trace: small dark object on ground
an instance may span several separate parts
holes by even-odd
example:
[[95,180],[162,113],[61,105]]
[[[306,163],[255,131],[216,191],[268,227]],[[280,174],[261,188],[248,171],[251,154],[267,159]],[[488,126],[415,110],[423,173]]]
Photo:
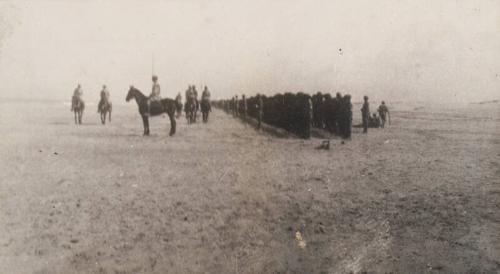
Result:
[[330,148],[330,140],[323,140],[320,146],[316,147],[316,149],[322,149],[329,150]]

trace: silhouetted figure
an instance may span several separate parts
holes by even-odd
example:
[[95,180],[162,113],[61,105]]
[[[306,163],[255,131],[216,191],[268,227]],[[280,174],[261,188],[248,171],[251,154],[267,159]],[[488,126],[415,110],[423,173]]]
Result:
[[389,111],[384,101],[382,101],[380,107],[379,105],[378,111],[380,118],[380,124],[381,128],[384,128],[386,122],[386,118],[389,118],[389,122],[390,120]]
[[361,109],[362,117],[363,133],[367,133],[368,129],[368,125],[370,117],[370,113],[368,100],[368,96],[364,96],[364,101],[363,105]]

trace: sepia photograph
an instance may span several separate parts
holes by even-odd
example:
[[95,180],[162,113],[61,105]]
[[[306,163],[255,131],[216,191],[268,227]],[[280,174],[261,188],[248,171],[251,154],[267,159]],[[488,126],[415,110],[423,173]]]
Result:
[[164,0],[0,0],[0,274],[226,274],[420,274],[429,273],[500,274],[500,0]]

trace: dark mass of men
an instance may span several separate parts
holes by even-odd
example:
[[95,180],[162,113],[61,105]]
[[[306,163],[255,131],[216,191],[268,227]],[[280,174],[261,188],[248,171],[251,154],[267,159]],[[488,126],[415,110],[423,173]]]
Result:
[[[221,100],[214,102],[214,105],[224,110],[228,113],[245,120],[251,118],[256,120],[259,128],[264,123],[277,127],[282,128],[299,136],[308,139],[311,135],[311,128],[315,128],[322,129],[346,139],[351,138],[352,126],[352,109],[351,96],[338,93],[333,98],[329,93],[323,94],[319,92],[311,96],[300,92],[295,94],[291,93],[277,94],[273,96],[258,95],[248,98],[243,95],[239,98],[236,96],[228,100]],[[365,96],[363,105],[361,109],[363,133],[366,133],[369,127],[383,127],[388,115],[388,110],[383,101],[378,110],[380,116],[371,116],[367,96]]]

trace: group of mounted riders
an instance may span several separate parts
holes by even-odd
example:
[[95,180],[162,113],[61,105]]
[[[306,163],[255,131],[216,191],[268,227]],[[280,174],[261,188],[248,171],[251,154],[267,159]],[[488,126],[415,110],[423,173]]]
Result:
[[[105,124],[106,118],[109,113],[109,120],[111,123],[112,104],[110,100],[110,94],[107,88],[104,84],[100,93],[100,100],[98,104],[97,112],[100,114],[102,124]],[[82,98],[83,94],[83,89],[79,83],[74,91],[72,98],[71,111],[75,113],[75,123],[81,124],[82,122],[83,111],[85,107],[85,104]]]
[[[149,134],[149,126],[148,117],[165,113],[169,115],[172,123],[173,132],[175,132],[175,120],[173,116],[176,111],[177,118],[181,115],[182,109],[182,97],[180,93],[176,96],[175,101],[170,99],[162,99],[160,85],[158,82],[158,78],[155,74],[152,78],[152,89],[151,93],[148,97],[143,95],[139,90],[131,86],[126,99],[128,101],[134,97],[138,104],[140,113],[143,118],[145,131],[145,135]],[[185,93],[186,100],[184,105],[184,109],[188,123],[192,123],[196,122],[197,111],[201,109],[203,122],[207,123],[209,112],[211,112],[210,93],[206,85],[201,96],[201,103],[198,99],[198,94],[195,85],[190,85]],[[100,100],[98,106],[97,111],[101,116],[101,122],[105,124],[107,114],[109,113],[109,121],[111,121],[111,116],[112,104],[110,100],[110,93],[104,84],[100,94]],[[71,109],[75,114],[75,123],[81,123],[83,111],[86,106],[82,98],[83,92],[81,85],[79,83],[77,87],[74,91],[72,99]]]
[[[186,101],[184,105],[184,109],[188,123],[192,123],[196,122],[196,114],[201,106],[202,118],[203,122],[208,122],[208,114],[211,110],[210,98],[211,94],[206,85],[201,95],[201,104],[198,98],[198,92],[195,85],[190,85],[185,92]],[[178,105],[178,116],[182,107],[181,101],[181,97],[180,93],[176,96],[176,101]]]

